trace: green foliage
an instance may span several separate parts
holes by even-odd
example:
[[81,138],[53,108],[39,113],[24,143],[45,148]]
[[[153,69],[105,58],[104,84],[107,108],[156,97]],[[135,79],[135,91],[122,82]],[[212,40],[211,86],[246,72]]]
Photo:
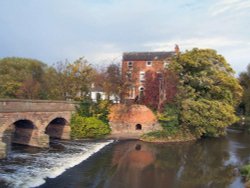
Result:
[[110,133],[110,129],[108,123],[108,118],[109,108],[111,104],[108,100],[101,100],[96,103],[91,100],[91,99],[88,98],[82,101],[77,109],[77,113],[72,117],[71,122],[72,127],[71,132],[73,138],[87,138],[100,137]]
[[65,98],[68,98],[76,100],[83,100],[89,92],[89,90],[93,75],[93,69],[89,63],[88,64],[87,60],[82,57],[72,63],[66,62],[62,66],[60,72],[61,76],[63,79],[61,80],[64,87],[63,86],[62,90],[65,96]]
[[93,69],[89,63],[83,58],[78,59],[72,63],[66,61],[57,63],[56,67],[49,67],[43,63],[37,60],[25,58],[10,57],[12,58],[6,58],[0,59],[0,98],[15,98],[38,99],[56,99],[63,100],[67,99],[82,100],[84,96],[88,94],[91,82],[92,82]]
[[94,102],[89,98],[87,98],[81,102],[79,107],[77,109],[77,113],[82,116],[85,117],[95,117],[101,120],[106,123],[108,123],[108,120],[109,108],[111,104],[111,102],[107,100],[100,100],[96,102]]
[[23,98],[34,99],[41,98],[42,94],[42,88],[44,84],[44,79],[43,79],[47,66],[43,63],[37,60],[24,58],[10,57],[12,58],[6,58],[0,59],[0,98]]
[[179,124],[178,117],[179,119],[179,111],[178,107],[174,104],[166,104],[163,111],[162,112],[157,114],[158,119],[161,124],[163,128],[170,127],[177,127]]
[[223,135],[225,130],[224,128],[231,124],[232,124],[238,120],[234,113],[234,107],[224,102],[219,101],[215,100],[200,99],[196,101],[191,99],[187,99],[182,102],[181,120],[183,124],[184,125],[189,127],[190,128],[195,130],[197,135],[200,136],[204,135],[211,136],[216,136]]
[[248,65],[247,70],[246,72],[242,72],[240,75],[239,79],[240,83],[243,88],[244,89],[242,102],[241,107],[243,107],[244,111],[242,112],[246,114],[246,115],[250,115],[250,65]]
[[189,129],[181,127],[167,127],[162,130],[150,132],[145,134],[141,137],[142,140],[152,142],[181,142],[186,141],[195,140],[196,138],[192,132]]
[[247,179],[245,180],[250,180],[250,164],[243,166],[240,170],[241,175],[245,177]]
[[180,98],[190,98],[195,99],[204,98],[214,100],[224,101],[229,104],[235,106],[239,103],[242,95],[242,89],[238,82],[238,80],[233,76],[234,72],[230,66],[222,56],[217,54],[216,51],[208,49],[196,49],[196,48],[192,50],[178,56],[175,60],[170,66],[170,68],[178,72],[179,76],[179,91],[181,95]]
[[169,70],[176,72],[179,78],[178,87],[178,93],[174,104],[179,108],[179,124],[195,132],[197,136],[207,135],[210,136],[218,136],[224,134],[225,127],[237,121],[238,120],[235,114],[234,108],[240,101],[242,94],[242,89],[237,79],[233,76],[234,72],[230,66],[222,56],[217,54],[215,50],[205,49],[199,49],[196,48],[183,54],[179,54],[169,66]]
[[76,139],[89,138],[99,138],[105,135],[110,133],[110,129],[109,126],[102,121],[95,117],[83,117],[77,114],[74,114],[71,119],[71,134],[72,138]]
[[159,122],[163,128],[163,131],[157,131],[152,133],[153,135],[148,134],[150,135],[148,136],[155,136],[156,138],[160,138],[166,136],[168,136],[176,134],[179,130],[180,128],[178,119],[179,117],[179,111],[176,105],[172,104],[166,104],[163,111],[160,113],[159,111],[157,114],[157,118]]

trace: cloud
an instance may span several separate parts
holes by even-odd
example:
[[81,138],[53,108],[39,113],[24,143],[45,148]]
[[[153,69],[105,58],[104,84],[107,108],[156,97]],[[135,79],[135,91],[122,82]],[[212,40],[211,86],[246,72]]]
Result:
[[237,12],[245,10],[246,10],[247,12],[250,7],[250,1],[244,0],[222,0],[216,3],[215,4],[215,5],[210,8],[210,11],[212,16],[216,16],[223,13],[231,11],[232,12]]
[[223,37],[203,37],[199,38],[194,38],[178,39],[174,39],[163,42],[153,42],[145,43],[144,46],[149,48],[150,50],[155,51],[172,51],[174,48],[174,44],[178,44],[181,50],[181,51],[190,50],[195,47],[200,48],[209,48],[214,49],[220,54],[224,56],[228,62],[238,74],[242,71],[244,71],[247,66],[248,63],[250,63],[250,54],[249,56],[250,48],[250,42]]
[[191,49],[195,47],[204,48],[219,48],[245,44],[245,42],[243,41],[236,40],[230,39],[223,37],[211,37],[205,38],[207,37],[202,37],[201,38],[197,38],[177,39],[173,39],[168,41],[162,42],[152,42],[144,44],[144,46],[149,47],[153,50],[156,51],[165,51],[170,48],[174,49],[173,48],[176,43],[177,44],[182,48],[185,49]]

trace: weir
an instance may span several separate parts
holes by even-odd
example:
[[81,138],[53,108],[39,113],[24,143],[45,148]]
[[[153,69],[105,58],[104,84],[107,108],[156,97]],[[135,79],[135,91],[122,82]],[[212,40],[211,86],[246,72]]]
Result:
[[73,102],[69,101],[59,101],[37,100],[27,100],[5,99],[0,99],[0,159],[5,158],[8,154],[11,149],[11,144],[13,143],[27,145],[31,146],[44,148],[45,147],[49,147],[49,138],[70,139],[70,124],[69,124],[72,113],[75,111],[75,107],[78,103]]

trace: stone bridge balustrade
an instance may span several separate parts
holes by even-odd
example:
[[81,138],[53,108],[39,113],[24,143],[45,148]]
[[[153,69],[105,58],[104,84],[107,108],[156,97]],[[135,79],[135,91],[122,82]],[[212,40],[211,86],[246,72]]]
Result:
[[53,138],[66,139],[70,139],[70,126],[69,124],[72,113],[75,111],[75,106],[79,103],[68,101],[59,101],[37,100],[22,100],[4,99],[0,99],[0,159],[5,158],[7,154],[11,147],[11,143],[15,143],[32,146],[39,147],[49,147],[49,141],[50,137]]

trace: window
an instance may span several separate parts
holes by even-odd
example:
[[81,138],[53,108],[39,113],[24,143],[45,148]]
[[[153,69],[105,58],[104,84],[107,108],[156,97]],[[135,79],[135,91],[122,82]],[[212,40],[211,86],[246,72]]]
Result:
[[128,67],[129,69],[133,68],[133,62],[131,61],[128,62]]
[[135,97],[135,87],[129,87],[128,92],[128,98],[130,99],[134,99]]
[[145,72],[144,71],[140,71],[139,79],[141,82],[145,81]]
[[141,86],[139,88],[139,96],[140,98],[144,96],[144,88],[145,87]]
[[164,68],[168,68],[170,61],[171,60],[165,60],[164,63]]
[[146,66],[152,66],[153,62],[151,61],[146,61]]
[[157,72],[157,76],[158,80],[162,80],[162,79],[163,76],[161,72]]
[[132,81],[132,72],[128,71],[130,72],[127,72],[127,80]]

